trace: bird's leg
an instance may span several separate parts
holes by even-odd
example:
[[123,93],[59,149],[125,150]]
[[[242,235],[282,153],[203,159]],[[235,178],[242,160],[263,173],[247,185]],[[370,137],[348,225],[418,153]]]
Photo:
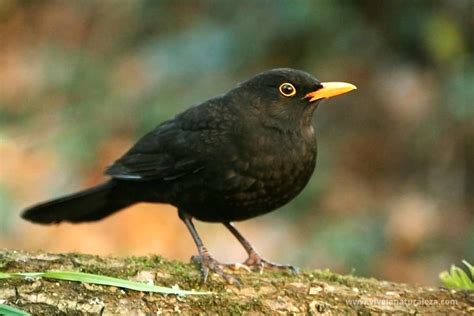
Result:
[[[233,234],[247,252],[248,257],[243,264],[248,267],[258,268],[260,273],[262,273],[265,267],[266,268],[278,270],[289,270],[296,275],[297,269],[290,265],[280,264],[275,263],[268,261],[264,259],[258,254],[250,243],[245,238],[234,226],[232,223],[229,222],[224,224],[229,231]],[[233,266],[236,268],[239,268],[238,264]]]
[[198,256],[193,256],[191,260],[196,263],[199,263],[201,267],[201,273],[202,281],[204,284],[207,280],[209,272],[210,271],[214,272],[224,278],[229,283],[238,285],[240,284],[239,280],[234,277],[230,275],[225,273],[222,269],[223,265],[213,258],[212,258],[207,249],[204,245],[192,221],[192,217],[179,209],[179,215],[180,219],[184,222],[190,233],[197,247],[199,254]]

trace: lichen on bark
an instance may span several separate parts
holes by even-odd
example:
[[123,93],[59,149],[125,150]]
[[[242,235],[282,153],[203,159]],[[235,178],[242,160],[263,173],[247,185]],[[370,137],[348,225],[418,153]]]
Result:
[[266,272],[262,274],[242,271],[235,272],[242,281],[241,287],[227,284],[218,275],[212,275],[207,284],[200,284],[198,270],[193,265],[175,261],[169,261],[157,256],[135,257],[103,257],[81,254],[65,254],[31,253],[18,251],[2,250],[0,254],[0,272],[31,272],[51,270],[71,270],[105,275],[152,283],[162,286],[178,286],[183,289],[189,289],[212,291],[212,295],[202,296],[191,295],[183,297],[140,292],[112,287],[73,282],[41,279],[0,279],[0,302],[19,308],[35,315],[66,314],[125,314],[129,315],[167,313],[204,314],[294,314],[367,314],[390,313],[427,314],[431,313],[464,314],[469,315],[474,313],[474,292],[450,290],[444,288],[415,286],[335,274],[328,271],[303,271],[298,275],[289,275],[284,273]]

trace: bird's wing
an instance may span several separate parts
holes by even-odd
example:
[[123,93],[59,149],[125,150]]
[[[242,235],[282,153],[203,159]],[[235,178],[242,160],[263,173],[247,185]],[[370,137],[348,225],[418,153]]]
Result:
[[118,179],[129,180],[147,180],[160,179],[168,181],[173,180],[190,173],[195,173],[203,169],[204,166],[200,164],[198,160],[192,159],[184,159],[176,161],[171,156],[164,154],[148,154],[137,153],[126,155],[118,160],[106,170],[106,174]]
[[209,135],[217,134],[212,129],[213,122],[211,116],[207,115],[208,109],[196,107],[160,125],[154,130],[143,137],[123,156],[112,164],[104,173],[118,179],[141,181],[159,179],[167,181],[173,180],[188,174],[195,173],[205,168],[205,164],[209,161],[209,146],[215,146],[215,144],[209,144]]

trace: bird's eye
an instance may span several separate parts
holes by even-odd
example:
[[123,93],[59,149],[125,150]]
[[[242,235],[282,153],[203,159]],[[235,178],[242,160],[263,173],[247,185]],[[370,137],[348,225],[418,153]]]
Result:
[[288,97],[290,97],[296,94],[296,90],[294,86],[290,83],[284,83],[279,86],[279,90],[282,95]]

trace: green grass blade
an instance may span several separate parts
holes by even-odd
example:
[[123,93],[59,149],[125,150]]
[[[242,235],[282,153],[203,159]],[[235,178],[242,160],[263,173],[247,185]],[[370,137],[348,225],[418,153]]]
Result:
[[77,281],[87,283],[114,286],[138,291],[162,293],[165,294],[188,295],[199,295],[210,294],[210,292],[201,292],[189,291],[158,286],[150,284],[122,279],[111,277],[80,272],[58,271],[47,271],[41,277],[62,280]]
[[172,288],[156,286],[156,285],[122,279],[106,276],[86,273],[71,271],[47,271],[45,272],[32,272],[0,273],[0,279],[4,278],[21,277],[30,278],[39,277],[51,279],[71,281],[118,287],[138,291],[180,295],[207,295],[212,293],[210,292],[205,292],[189,291]]
[[21,310],[4,304],[0,304],[0,315],[9,316],[30,316],[32,315],[28,313]]

